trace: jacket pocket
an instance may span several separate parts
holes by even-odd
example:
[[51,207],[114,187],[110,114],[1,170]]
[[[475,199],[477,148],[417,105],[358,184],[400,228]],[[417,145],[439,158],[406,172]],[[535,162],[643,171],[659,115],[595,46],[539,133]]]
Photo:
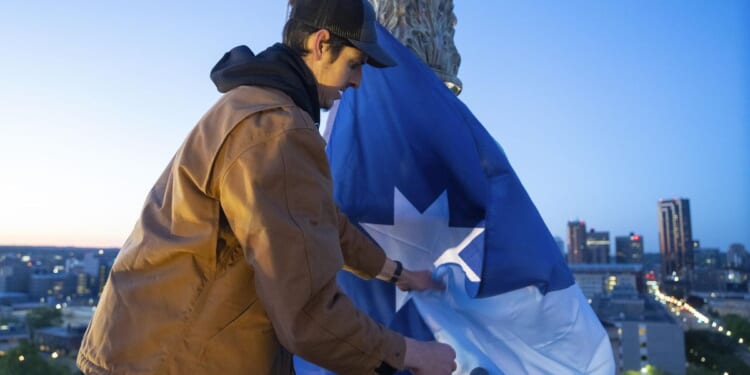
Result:
[[291,355],[282,348],[277,339],[270,321],[260,303],[256,300],[250,305],[238,316],[223,327],[206,341],[200,354],[200,362],[213,373],[280,374],[291,374]]

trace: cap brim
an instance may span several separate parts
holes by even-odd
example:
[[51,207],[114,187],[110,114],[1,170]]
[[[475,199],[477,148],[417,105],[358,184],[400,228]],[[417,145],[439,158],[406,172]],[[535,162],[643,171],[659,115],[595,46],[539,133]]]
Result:
[[366,63],[374,67],[379,68],[392,67],[397,65],[396,61],[377,43],[370,43],[353,40],[349,40],[355,47],[365,53],[368,58]]

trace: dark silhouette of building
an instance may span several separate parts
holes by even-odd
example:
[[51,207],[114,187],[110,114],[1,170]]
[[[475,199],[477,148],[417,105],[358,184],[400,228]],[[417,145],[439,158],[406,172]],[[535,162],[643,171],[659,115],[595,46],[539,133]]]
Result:
[[727,266],[726,285],[727,291],[743,293],[747,293],[749,289],[748,281],[750,278],[750,257],[744,245],[735,243],[736,244],[731,244],[727,252]]
[[585,263],[584,256],[586,245],[586,225],[584,221],[568,221],[568,263],[572,264]]
[[592,228],[586,235],[586,240],[584,254],[584,262],[591,264],[605,264],[609,263],[610,241],[609,232],[603,231],[596,231]]
[[19,259],[6,257],[0,264],[0,292],[8,292],[29,293],[29,279],[33,271],[32,266],[29,262],[24,262]]
[[565,244],[563,239],[557,236],[555,236],[554,239],[563,256],[566,256],[567,252],[566,254]]
[[116,258],[117,252],[115,251],[100,251],[98,259],[98,266],[97,270],[98,274],[96,280],[97,280],[97,284],[95,292],[97,299],[100,297],[104,287],[108,279],[109,273],[113,265]]
[[643,244],[643,236],[631,232],[628,236],[620,236],[616,237],[615,260],[617,264],[642,264],[644,251]]
[[637,295],[646,293],[645,285],[643,281],[643,267],[640,265],[594,264],[571,264],[569,268],[574,277],[576,282],[586,298],[593,299],[597,297],[609,295],[617,285],[626,285],[634,290]]
[[70,297],[74,296],[76,290],[77,278],[75,274],[61,273],[56,274],[52,273],[41,273],[39,274],[32,274],[30,280],[29,294],[31,299],[35,301],[45,302],[52,301],[63,301]]
[[61,355],[67,355],[75,352],[79,349],[86,327],[72,327],[69,325],[65,327],[48,327],[37,329],[34,333],[34,341],[39,347],[42,352],[55,352]]
[[658,213],[659,237],[663,281],[678,286],[682,289],[689,288],[690,281],[693,269],[693,243],[689,200],[681,198],[659,200]]
[[643,259],[643,267],[645,275],[652,275],[654,280],[662,280],[661,269],[662,271],[661,262],[661,253],[645,252],[644,250]]
[[720,269],[724,267],[720,250],[717,248],[704,248],[700,247],[693,250],[694,256],[694,270],[699,269]]
[[722,258],[719,249],[715,248],[703,248],[699,247],[693,249],[694,259],[694,264],[692,284],[692,290],[706,292],[723,291],[726,289],[724,284],[727,274],[726,270],[723,269]]
[[734,243],[730,245],[727,251],[727,267],[738,270],[750,270],[750,255],[743,244]]

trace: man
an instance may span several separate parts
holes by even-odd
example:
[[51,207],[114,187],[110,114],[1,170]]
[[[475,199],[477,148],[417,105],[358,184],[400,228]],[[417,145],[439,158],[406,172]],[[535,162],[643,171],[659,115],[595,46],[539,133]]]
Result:
[[404,290],[429,288],[429,272],[404,270],[351,224],[333,202],[331,180],[322,139],[317,130],[320,107],[329,108],[345,89],[359,86],[364,62],[380,68],[394,63],[376,42],[374,12],[367,0],[298,0],[284,31],[284,44],[277,44],[255,57],[246,46],[234,48],[219,61],[210,74],[220,91],[226,93],[203,117],[184,142],[148,196],[140,218],[116,260],[79,352],[78,364],[85,374],[293,374],[292,353],[341,374],[389,374],[406,367],[417,374],[447,374],[455,370],[455,353],[448,345],[405,338],[374,322],[356,309],[336,285],[336,272],[343,267],[363,277],[375,277],[395,283]]

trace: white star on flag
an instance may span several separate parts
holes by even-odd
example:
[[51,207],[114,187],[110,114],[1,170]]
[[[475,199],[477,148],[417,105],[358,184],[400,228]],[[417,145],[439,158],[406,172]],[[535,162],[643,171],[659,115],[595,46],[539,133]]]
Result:
[[[449,226],[449,209],[446,190],[422,213],[395,187],[394,198],[394,225],[387,225],[367,223],[359,223],[384,250],[389,258],[401,261],[406,269],[413,270],[431,270],[440,265],[453,262],[461,267],[470,281],[479,283],[480,279],[475,270],[470,267],[459,254],[470,246],[479,246],[473,241],[485,231],[482,226],[471,228]],[[409,294],[396,289],[396,312],[409,300]]]

